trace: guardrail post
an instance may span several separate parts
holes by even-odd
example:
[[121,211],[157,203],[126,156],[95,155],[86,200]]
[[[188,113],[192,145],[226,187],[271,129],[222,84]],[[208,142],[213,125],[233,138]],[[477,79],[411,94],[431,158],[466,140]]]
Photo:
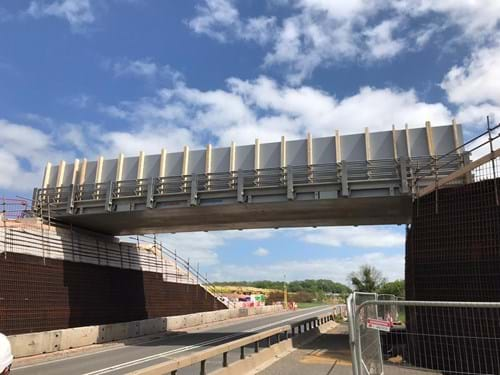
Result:
[[245,358],[245,347],[243,346],[241,347],[240,348],[240,360],[246,359]]
[[254,352],[257,353],[259,352],[259,341],[256,341],[254,344]]
[[228,352],[224,352],[223,355],[223,361],[222,366],[224,367],[228,367]]
[[206,375],[206,360],[202,360],[200,363],[200,375]]
[[244,177],[241,169],[239,169],[237,173],[237,201],[241,203],[245,202],[244,201]]

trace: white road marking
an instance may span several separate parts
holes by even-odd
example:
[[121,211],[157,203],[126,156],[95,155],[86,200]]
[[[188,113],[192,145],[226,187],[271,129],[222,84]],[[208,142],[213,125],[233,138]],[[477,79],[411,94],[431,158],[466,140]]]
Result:
[[288,318],[275,322],[267,324],[244,331],[240,333],[233,334],[206,341],[197,344],[179,348],[160,353],[146,357],[112,366],[84,374],[82,375],[101,375],[133,366],[141,364],[173,354],[177,354],[206,346],[215,343],[239,336],[244,336],[244,333],[248,333],[253,332],[286,322],[292,320],[324,311],[331,310],[330,306],[325,308]]

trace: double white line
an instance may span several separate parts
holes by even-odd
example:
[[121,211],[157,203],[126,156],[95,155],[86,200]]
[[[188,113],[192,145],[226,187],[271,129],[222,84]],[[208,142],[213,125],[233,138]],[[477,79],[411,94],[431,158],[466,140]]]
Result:
[[146,363],[158,359],[204,347],[216,343],[230,339],[245,336],[245,333],[251,333],[287,322],[293,320],[310,315],[333,309],[330,307],[329,307],[284,319],[276,322],[270,323],[237,333],[201,342],[196,344],[175,349],[153,355],[146,357],[112,366],[83,374],[84,375],[101,375],[124,369],[130,367]]

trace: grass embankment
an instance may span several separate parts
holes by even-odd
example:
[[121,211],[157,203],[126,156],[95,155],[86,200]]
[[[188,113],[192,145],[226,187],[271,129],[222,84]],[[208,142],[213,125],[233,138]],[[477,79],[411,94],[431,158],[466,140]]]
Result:
[[314,307],[323,306],[328,305],[328,303],[322,302],[300,302],[296,304],[299,309]]

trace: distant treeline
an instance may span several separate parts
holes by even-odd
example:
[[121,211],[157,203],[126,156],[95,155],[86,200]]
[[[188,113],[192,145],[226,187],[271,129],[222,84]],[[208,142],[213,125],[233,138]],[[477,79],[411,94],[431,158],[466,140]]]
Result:
[[[318,280],[308,279],[309,280],[297,281],[292,281],[287,283],[287,288],[289,292],[307,292],[316,294],[319,293],[332,293],[347,294],[351,292],[351,289],[346,285],[326,279],[316,279]],[[278,281],[263,280],[259,281],[240,281],[218,282],[214,284],[224,286],[226,285],[231,286],[252,287],[260,289],[277,289],[282,290],[284,285],[284,281]]]

